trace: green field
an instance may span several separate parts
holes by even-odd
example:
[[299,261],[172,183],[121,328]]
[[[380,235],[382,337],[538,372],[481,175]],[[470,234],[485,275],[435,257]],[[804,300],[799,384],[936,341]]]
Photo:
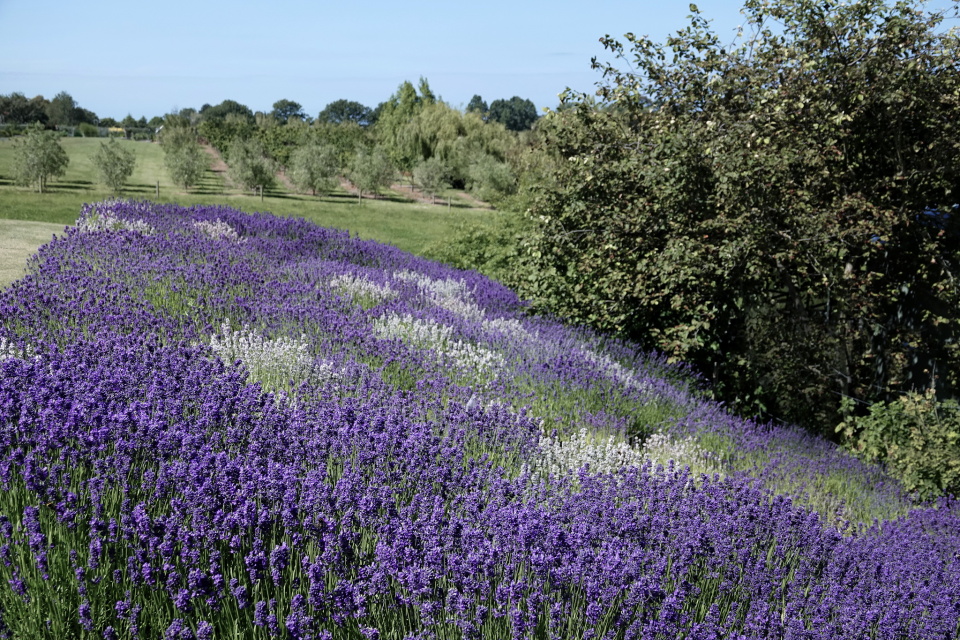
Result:
[[[428,246],[448,239],[462,222],[486,220],[490,210],[477,207],[465,199],[452,195],[452,205],[419,203],[400,192],[390,191],[378,199],[359,200],[343,189],[322,197],[294,193],[278,183],[277,189],[267,191],[263,199],[232,187],[221,172],[209,170],[200,185],[186,192],[172,184],[163,163],[163,151],[157,143],[120,140],[121,145],[135,153],[137,168],[120,197],[183,204],[224,204],[245,211],[268,211],[277,215],[302,217],[323,226],[345,229],[362,238],[377,240],[414,253],[422,253]],[[49,240],[49,228],[61,229],[74,223],[83,205],[115,196],[99,183],[91,158],[104,140],[92,138],[63,138],[61,142],[70,159],[66,174],[50,183],[45,194],[13,184],[14,144],[13,139],[0,139],[0,220],[49,224],[50,228],[7,223],[0,228],[0,261],[1,279],[11,273],[21,273],[23,260],[41,244]]]

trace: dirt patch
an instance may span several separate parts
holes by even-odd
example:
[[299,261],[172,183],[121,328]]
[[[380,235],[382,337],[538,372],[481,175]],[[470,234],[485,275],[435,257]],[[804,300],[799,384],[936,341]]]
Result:
[[205,152],[212,158],[211,169],[214,173],[225,174],[227,171],[228,167],[218,151],[209,144],[205,144],[201,146]]

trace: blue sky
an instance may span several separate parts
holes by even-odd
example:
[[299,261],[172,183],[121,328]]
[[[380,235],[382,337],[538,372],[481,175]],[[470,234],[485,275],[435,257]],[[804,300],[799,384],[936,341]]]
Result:
[[[470,3],[427,1],[392,2],[369,0],[365,2],[210,0],[168,0],[158,4],[111,0],[72,2],[45,0],[0,0],[0,95],[13,92],[50,97],[67,90],[79,104],[103,117],[159,116],[177,109],[234,99],[257,111],[268,111],[279,98],[298,101],[312,117],[334,99],[355,100],[372,107],[387,99],[403,81],[427,78],[433,91],[451,105],[462,107],[477,93],[488,102],[517,95],[532,100],[539,110],[557,105],[557,95],[566,88],[591,92],[601,76],[590,68],[590,58],[606,54],[598,39],[606,34],[618,37],[629,31],[660,41],[687,24],[689,2],[672,0],[608,1],[563,1],[484,0]],[[721,37],[732,39],[742,21],[740,0],[698,0],[697,4]],[[930,2],[931,9],[949,5],[948,0]]]

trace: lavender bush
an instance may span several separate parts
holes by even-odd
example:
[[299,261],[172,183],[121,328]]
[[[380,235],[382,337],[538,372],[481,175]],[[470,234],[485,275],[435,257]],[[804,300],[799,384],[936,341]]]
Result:
[[953,500],[918,504],[881,471],[795,429],[740,421],[701,397],[688,373],[632,346],[546,318],[529,318],[517,296],[497,283],[299,220],[231,210],[116,201],[85,208],[77,227],[40,249],[27,275],[0,295],[0,635],[13,638],[373,638],[406,640],[433,638],[955,638],[960,630],[960,509]]

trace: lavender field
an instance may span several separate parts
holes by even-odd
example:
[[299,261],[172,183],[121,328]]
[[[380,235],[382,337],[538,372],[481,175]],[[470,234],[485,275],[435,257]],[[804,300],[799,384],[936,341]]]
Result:
[[112,201],[85,207],[76,226],[40,249],[26,276],[0,294],[0,636],[10,638],[200,639],[225,638],[488,639],[955,638],[960,634],[960,505],[951,500],[918,505],[882,472],[797,429],[758,424],[733,417],[704,397],[690,372],[620,341],[529,314],[514,293],[493,281],[300,220],[226,209]]

